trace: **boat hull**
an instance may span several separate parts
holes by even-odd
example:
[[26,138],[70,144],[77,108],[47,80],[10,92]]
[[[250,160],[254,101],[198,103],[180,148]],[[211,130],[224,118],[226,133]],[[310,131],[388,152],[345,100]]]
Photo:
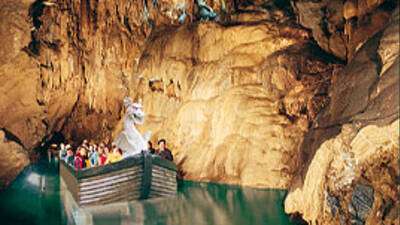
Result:
[[61,160],[60,167],[60,176],[66,187],[79,206],[95,205],[149,198],[150,197],[159,197],[176,195],[177,189],[177,182],[176,178],[177,172],[176,166],[171,162],[146,153],[143,153],[136,156],[125,159],[115,163],[83,170],[76,170]]

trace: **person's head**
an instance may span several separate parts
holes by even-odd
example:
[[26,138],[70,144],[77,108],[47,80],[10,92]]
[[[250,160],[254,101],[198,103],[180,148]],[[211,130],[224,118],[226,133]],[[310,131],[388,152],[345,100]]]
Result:
[[107,155],[108,154],[110,153],[110,149],[108,147],[104,147],[104,151]]
[[86,154],[86,149],[83,147],[82,146],[79,150],[79,152],[81,156],[85,156]]
[[103,154],[104,153],[104,149],[102,148],[98,148],[98,152],[99,154]]
[[161,139],[158,141],[158,145],[160,150],[164,150],[166,147],[166,140],[165,139]]
[[63,150],[65,149],[65,147],[64,143],[60,143],[60,149]]
[[99,147],[104,148],[105,146],[105,145],[102,141],[99,145]]
[[67,156],[73,156],[74,153],[73,152],[71,148],[70,147],[67,151]]

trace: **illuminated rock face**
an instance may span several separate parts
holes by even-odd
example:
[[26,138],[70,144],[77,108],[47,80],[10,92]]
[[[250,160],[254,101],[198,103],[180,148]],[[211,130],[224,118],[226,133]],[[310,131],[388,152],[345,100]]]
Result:
[[[298,163],[299,147],[310,122],[327,101],[326,91],[333,70],[339,65],[325,58],[323,53],[304,38],[306,31],[288,26],[279,27],[271,23],[264,23],[257,25],[241,25],[230,27],[224,27],[209,23],[203,23],[189,28],[183,27],[151,37],[145,48],[136,73],[137,85],[131,88],[133,95],[144,102],[144,109],[148,114],[145,126],[141,127],[142,131],[152,130],[154,134],[153,139],[166,138],[175,156],[175,161],[180,167],[185,178],[196,180],[222,182],[263,187],[273,187],[286,188]],[[155,81],[163,83],[164,90],[157,89]]]
[[289,213],[299,212],[308,221],[312,223],[337,224],[361,223],[372,224],[395,224],[399,223],[398,211],[399,207],[399,191],[398,187],[399,169],[399,40],[399,13],[398,8],[393,14],[382,34],[373,37],[358,51],[342,72],[332,78],[332,87],[329,93],[331,100],[330,105],[318,116],[316,129],[311,129],[305,142],[308,146],[307,151],[303,151],[304,157],[303,169],[292,186],[285,202],[285,210]]
[[[0,43],[0,128],[0,152],[10,151],[0,166],[10,172],[0,174],[2,184],[8,183],[28,162],[28,152],[50,138],[54,132],[62,133],[68,141],[78,142],[85,138],[101,140],[111,139],[121,130],[122,98],[127,95],[142,101],[147,115],[146,122],[140,129],[153,131],[153,142],[160,138],[166,138],[184,178],[196,180],[221,182],[259,187],[290,188],[285,210],[289,213],[299,212],[309,221],[336,223],[340,216],[327,213],[326,203],[329,198],[329,207],[345,212],[344,219],[352,218],[348,204],[353,195],[348,186],[373,191],[374,202],[363,220],[372,223],[379,217],[367,217],[386,207],[384,219],[391,218],[392,207],[387,206],[393,196],[393,174],[399,174],[392,166],[398,158],[398,135],[396,124],[398,113],[398,38],[396,26],[390,25],[389,21],[398,21],[398,14],[390,15],[397,3],[390,1],[357,1],[357,7],[345,2],[346,7],[334,1],[297,1],[292,4],[257,1],[205,1],[219,15],[216,22],[199,22],[194,1],[178,0],[161,0],[155,5],[150,1],[59,1],[55,4],[27,0],[19,2],[4,0],[0,5]],[[375,148],[363,146],[364,136],[368,136]],[[371,196],[370,191],[359,191],[356,196]],[[363,183],[360,179],[360,173],[365,173],[368,181]],[[183,9],[188,15],[182,22]],[[337,181],[343,182],[342,186],[336,186]],[[387,176],[376,176],[388,172]]]

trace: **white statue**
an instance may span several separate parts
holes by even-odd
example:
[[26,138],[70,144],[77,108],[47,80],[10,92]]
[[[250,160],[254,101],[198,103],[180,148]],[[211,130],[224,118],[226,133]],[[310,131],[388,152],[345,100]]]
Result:
[[114,142],[124,153],[124,157],[126,157],[141,153],[142,150],[148,150],[148,142],[150,138],[150,132],[146,132],[146,134],[142,136],[136,128],[134,124],[143,124],[145,115],[142,109],[142,105],[139,103],[134,103],[130,97],[124,97],[124,105],[126,108],[126,114],[124,120],[124,129],[119,135]]

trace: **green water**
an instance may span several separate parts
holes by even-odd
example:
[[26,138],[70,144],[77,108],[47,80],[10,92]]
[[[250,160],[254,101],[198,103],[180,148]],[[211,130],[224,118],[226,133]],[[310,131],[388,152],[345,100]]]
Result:
[[284,212],[282,203],[286,193],[280,190],[263,190],[215,184],[209,184],[185,181],[179,184],[179,192],[176,197],[152,199],[144,201],[138,201],[117,204],[110,206],[100,206],[90,210],[78,208],[72,213],[66,211],[64,206],[65,198],[60,197],[60,184],[58,172],[58,166],[56,162],[49,163],[42,161],[26,168],[11,185],[8,189],[0,193],[0,225],[37,225],[46,224],[50,225],[77,224],[103,224],[107,225],[120,224],[163,224],[184,225],[188,224],[243,225],[265,224],[278,225],[295,224]]

